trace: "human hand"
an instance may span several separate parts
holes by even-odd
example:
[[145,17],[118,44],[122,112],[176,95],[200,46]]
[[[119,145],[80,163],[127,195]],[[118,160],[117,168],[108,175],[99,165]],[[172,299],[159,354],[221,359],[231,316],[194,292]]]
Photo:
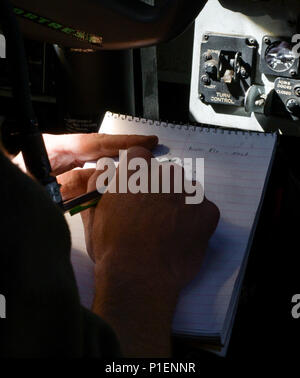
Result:
[[[219,213],[217,207],[206,199],[199,205],[185,205],[185,194],[174,194],[171,189],[171,194],[114,194],[107,192],[103,195],[97,207],[82,213],[88,250],[96,265],[95,272],[96,293],[93,310],[112,325],[119,338],[124,355],[134,357],[170,356],[170,343],[171,323],[179,292],[199,272],[207,244],[218,223]],[[152,157],[150,152],[142,148],[135,147],[128,150],[128,162],[135,157],[142,157],[149,162]],[[95,190],[95,183],[99,172],[95,172],[89,179],[87,191]]]
[[[44,134],[43,136],[46,148],[52,169],[52,173],[56,176],[69,171],[77,167],[82,167],[87,161],[95,161],[104,156],[111,157],[118,155],[119,150],[126,149],[133,146],[140,146],[151,149],[157,144],[158,140],[157,136],[123,135],[118,135],[94,134],[74,134],[58,135]],[[25,170],[24,162],[21,153],[12,160],[24,170]]]

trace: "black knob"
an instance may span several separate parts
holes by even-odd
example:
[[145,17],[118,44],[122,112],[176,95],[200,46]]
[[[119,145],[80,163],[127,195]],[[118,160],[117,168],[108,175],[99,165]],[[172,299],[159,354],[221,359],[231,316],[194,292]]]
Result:
[[300,103],[295,99],[289,99],[286,104],[286,107],[289,112],[295,115],[299,115],[300,113]]
[[216,77],[217,73],[217,68],[215,64],[208,62],[207,64],[206,62],[204,69],[205,69],[205,73],[211,77]]

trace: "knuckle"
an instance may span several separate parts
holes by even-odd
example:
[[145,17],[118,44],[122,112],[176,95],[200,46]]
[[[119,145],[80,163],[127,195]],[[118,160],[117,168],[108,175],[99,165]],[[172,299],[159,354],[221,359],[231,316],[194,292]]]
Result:
[[146,159],[144,160],[148,160],[152,158],[153,156],[151,152],[147,149],[145,147],[139,146],[133,146],[128,149],[128,159],[131,159],[136,157],[140,157]]

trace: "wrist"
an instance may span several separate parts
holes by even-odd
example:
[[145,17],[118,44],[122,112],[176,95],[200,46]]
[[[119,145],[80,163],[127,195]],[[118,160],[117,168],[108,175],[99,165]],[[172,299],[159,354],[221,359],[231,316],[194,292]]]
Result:
[[154,276],[150,277],[143,274],[143,269],[137,270],[132,270],[126,267],[102,261],[101,264],[96,263],[96,289],[93,310],[106,321],[110,324],[118,336],[124,356],[129,357],[169,357],[171,353],[170,339],[171,341],[171,327],[178,296],[177,292],[163,282],[163,277]]

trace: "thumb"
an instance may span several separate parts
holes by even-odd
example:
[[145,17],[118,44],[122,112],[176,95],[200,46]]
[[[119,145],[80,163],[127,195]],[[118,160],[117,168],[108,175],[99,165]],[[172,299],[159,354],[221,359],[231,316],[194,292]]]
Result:
[[57,176],[58,183],[61,185],[61,193],[64,200],[68,200],[86,193],[87,189],[88,181],[95,171],[95,169],[81,169],[79,170],[73,170]]

